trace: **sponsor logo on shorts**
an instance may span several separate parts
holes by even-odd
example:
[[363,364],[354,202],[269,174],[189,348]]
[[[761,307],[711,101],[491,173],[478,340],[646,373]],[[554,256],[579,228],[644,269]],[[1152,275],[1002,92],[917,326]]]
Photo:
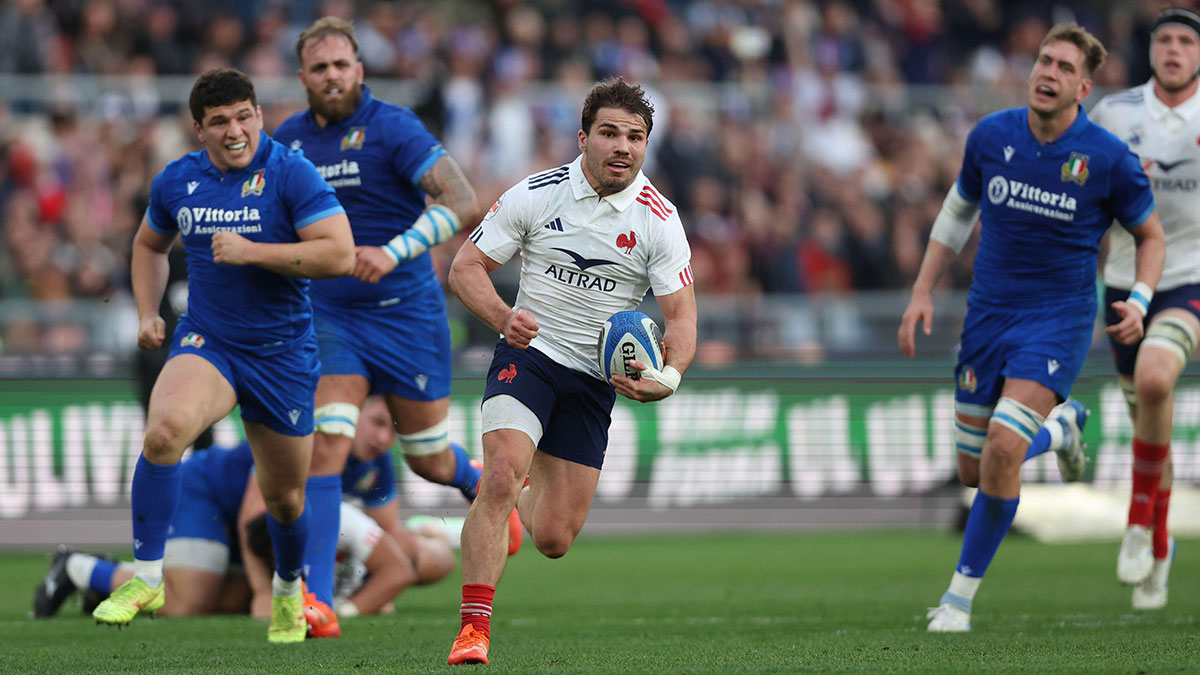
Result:
[[510,363],[506,368],[500,371],[497,377],[498,381],[507,383],[511,383],[517,375],[517,370],[514,363]]
[[1054,359],[1049,359],[1047,362],[1047,369],[1049,374],[1053,375],[1059,370],[1061,366],[1058,360]]
[[417,387],[423,392],[424,392],[428,383],[429,377],[425,374],[419,374],[414,377],[414,381]]
[[201,348],[205,343],[205,337],[194,332],[190,332],[182,338],[180,343],[181,347]]
[[965,366],[960,372],[958,379],[958,385],[959,389],[966,391],[970,393],[975,393],[978,383],[975,372],[971,366]]
[[296,424],[302,412],[298,409],[292,409],[288,411],[288,415],[290,420],[293,425]]

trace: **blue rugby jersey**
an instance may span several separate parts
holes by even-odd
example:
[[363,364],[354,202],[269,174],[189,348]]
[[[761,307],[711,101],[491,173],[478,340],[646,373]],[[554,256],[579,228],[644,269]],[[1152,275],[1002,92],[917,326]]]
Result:
[[264,132],[260,132],[259,147],[251,163],[244,169],[223,173],[213,164],[204,148],[169,163],[153,180],[146,218],[149,228],[165,236],[181,235],[188,265],[188,316],[222,342],[250,348],[286,344],[312,334],[311,306],[308,295],[310,280],[282,275],[254,265],[236,266],[214,263],[211,248],[212,234],[222,230],[234,231],[255,242],[297,243],[299,229],[329,216],[344,212],[334,193],[307,159],[273,140]]
[[197,480],[204,486],[207,493],[213,496],[227,522],[236,522],[247,484],[253,468],[253,457],[249,442],[244,440],[234,447],[212,446],[208,449],[196,451],[183,463],[182,468],[186,481]]
[[[320,129],[309,110],[292,115],[275,130],[274,137],[281,143],[302,151],[336,190],[338,199],[346,209],[357,245],[382,246],[407,229],[426,208],[425,194],[418,186],[422,177],[446,151],[410,109],[390,104],[373,97],[364,85],[362,101],[357,110],[346,119]],[[375,285],[348,277],[315,281],[311,291],[315,299],[339,306],[372,305],[404,295],[422,284],[437,281],[428,252],[400,264]]]
[[1147,176],[1126,144],[1101,127],[1090,122],[1081,106],[1075,123],[1057,140],[1041,145],[1028,126],[1027,107],[1003,110],[982,118],[968,137],[957,188],[965,199],[980,202],[982,227],[969,301],[995,305],[1043,306],[1067,302],[1094,303],[1099,241],[1115,219],[1128,229],[1142,224],[1156,206]]
[[[208,493],[214,496],[221,508],[223,514],[235,521],[243,498],[247,480],[255,464],[249,442],[243,439],[238,445],[230,447],[216,446],[195,452],[183,463],[183,471],[203,482]],[[395,476],[391,452],[385,452],[374,460],[366,462],[349,455],[342,477],[342,494],[361,499],[366,508],[384,505],[396,498]]]
[[392,454],[389,450],[371,461],[360,460],[352,454],[348,456],[342,476],[342,494],[361,499],[364,508],[377,507],[391,502],[397,496],[395,474]]

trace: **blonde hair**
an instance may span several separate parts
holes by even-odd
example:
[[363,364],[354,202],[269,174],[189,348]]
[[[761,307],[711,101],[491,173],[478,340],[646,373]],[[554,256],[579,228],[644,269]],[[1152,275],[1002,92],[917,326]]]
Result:
[[358,47],[355,37],[355,32],[352,24],[340,18],[331,16],[325,16],[316,21],[299,35],[296,45],[296,54],[298,62],[303,64],[302,51],[307,42],[331,36],[342,36],[348,40],[357,57]]
[[1107,52],[1101,41],[1083,27],[1072,22],[1053,26],[1046,35],[1039,47],[1039,51],[1046,46],[1055,42],[1063,41],[1073,43],[1084,55],[1084,68],[1088,77],[1095,73],[1103,64],[1107,56]]

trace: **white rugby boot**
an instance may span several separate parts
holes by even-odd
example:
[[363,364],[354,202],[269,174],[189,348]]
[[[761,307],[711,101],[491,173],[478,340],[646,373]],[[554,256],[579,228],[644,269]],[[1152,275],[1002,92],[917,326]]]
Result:
[[1168,579],[1170,568],[1176,554],[1176,540],[1172,537],[1169,543],[1169,551],[1166,558],[1154,560],[1152,571],[1146,579],[1134,587],[1132,595],[1132,608],[1139,610],[1149,610],[1160,609],[1166,606],[1168,598]]
[[970,611],[962,607],[963,602],[970,603],[957,596],[947,598],[952,594],[948,593],[943,596],[941,603],[938,607],[930,608],[926,618],[930,619],[927,629],[928,632],[949,632],[958,633],[971,631]]
[[1152,539],[1151,531],[1147,528],[1139,525],[1131,525],[1127,527],[1117,561],[1117,579],[1124,584],[1139,584],[1147,579],[1151,573],[1154,563]]
[[1047,424],[1057,420],[1059,426],[1058,430],[1051,425],[1051,446],[1055,451],[1060,474],[1064,482],[1075,482],[1082,476],[1087,464],[1082,432],[1087,420],[1088,412],[1081,402],[1074,400],[1069,400],[1055,407],[1047,419]]

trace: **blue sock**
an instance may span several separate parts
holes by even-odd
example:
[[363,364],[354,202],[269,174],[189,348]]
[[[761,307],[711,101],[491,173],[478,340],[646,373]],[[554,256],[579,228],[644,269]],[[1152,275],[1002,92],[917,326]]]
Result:
[[306,504],[306,508],[298,519],[288,524],[281,523],[268,512],[267,519],[268,529],[274,553],[276,574],[284,581],[295,581],[303,572],[305,548],[308,538],[311,509]]
[[306,495],[309,509],[313,514],[309,524],[310,530],[305,551],[305,562],[308,568],[306,579],[308,590],[320,600],[333,607],[334,577],[340,520],[342,489],[341,475],[309,476],[306,483]]
[[956,571],[970,577],[983,577],[999,546],[1012,524],[1020,498],[1004,499],[991,496],[979,490],[976,495],[969,514],[966,526],[960,558]]
[[164,465],[155,464],[140,456],[137,461],[131,486],[132,520],[135,559],[151,561],[162,560],[167,533],[176,513],[181,495],[182,475],[179,463]]
[[455,474],[449,485],[459,488],[468,501],[473,501],[476,495],[476,489],[482,474],[481,470],[470,464],[470,457],[464,447],[456,443],[451,443],[450,447],[456,459],[456,465]]
[[117,563],[108,561],[101,559],[97,559],[90,577],[88,586],[92,590],[102,594],[108,594],[112,592],[112,577],[118,567]]
[[1027,461],[1048,451],[1050,447],[1051,438],[1050,433],[1047,428],[1043,425],[1038,431],[1028,448],[1025,457],[1023,461]]

